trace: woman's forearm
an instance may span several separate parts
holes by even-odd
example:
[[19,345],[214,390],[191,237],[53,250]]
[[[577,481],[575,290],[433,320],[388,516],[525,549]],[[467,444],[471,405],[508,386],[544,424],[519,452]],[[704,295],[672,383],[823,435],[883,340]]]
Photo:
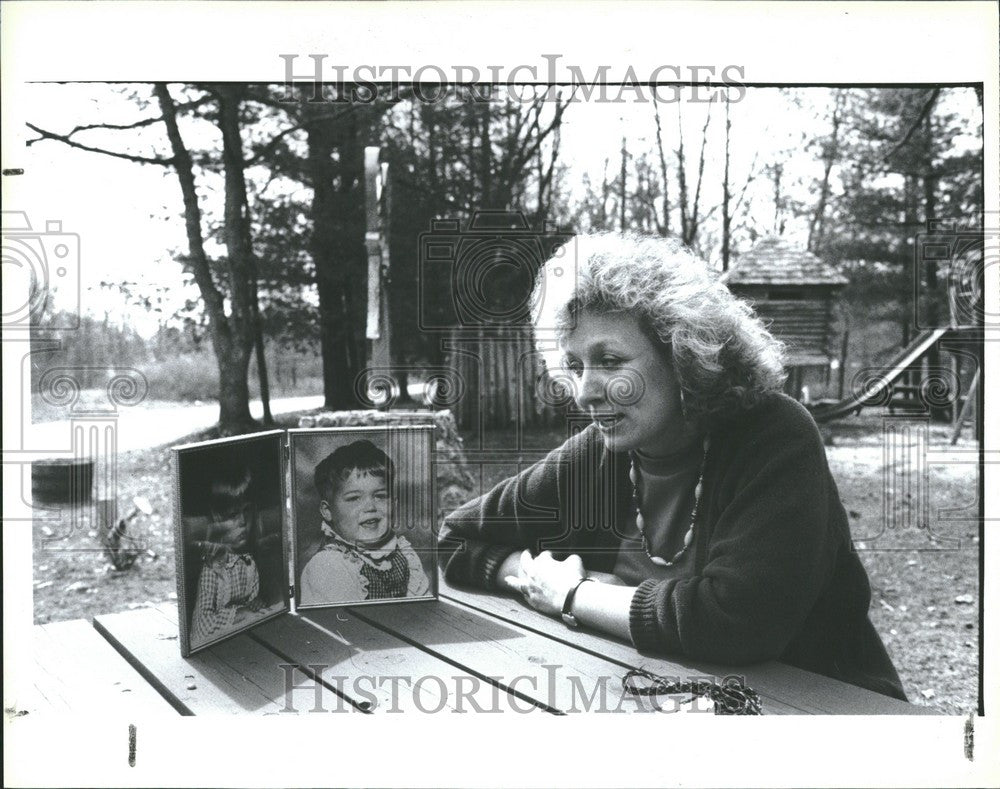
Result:
[[577,588],[572,604],[572,613],[581,624],[607,633],[630,642],[631,638],[629,622],[629,615],[632,598],[637,587],[624,586],[593,581],[583,583]]

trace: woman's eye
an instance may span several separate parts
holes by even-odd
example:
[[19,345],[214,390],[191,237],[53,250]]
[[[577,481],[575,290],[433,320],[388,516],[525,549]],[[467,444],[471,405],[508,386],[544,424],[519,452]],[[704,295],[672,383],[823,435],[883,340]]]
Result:
[[577,378],[581,377],[583,372],[583,365],[578,361],[565,361],[564,366],[570,373],[572,375]]
[[616,367],[621,365],[623,361],[620,357],[614,356],[605,356],[601,358],[601,365],[604,367]]

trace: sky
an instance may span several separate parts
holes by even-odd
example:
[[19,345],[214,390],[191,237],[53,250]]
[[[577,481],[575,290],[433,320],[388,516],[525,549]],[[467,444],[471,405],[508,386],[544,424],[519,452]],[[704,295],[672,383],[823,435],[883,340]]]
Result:
[[[152,297],[162,296],[167,313],[198,293],[194,286],[183,287],[180,264],[173,257],[186,249],[180,191],[174,172],[156,165],[142,165],[70,148],[58,142],[44,141],[25,149],[25,175],[19,178],[16,199],[3,208],[24,211],[36,232],[52,220],[62,222],[62,232],[79,235],[79,282],[82,311],[131,326],[146,336],[154,332],[161,318],[127,301],[118,291],[101,283],[132,282],[136,290]],[[792,198],[806,198],[808,181],[821,175],[820,166],[803,142],[826,131],[830,91],[822,88],[800,90],[797,105],[776,89],[750,88],[742,101],[732,104],[731,182],[739,192],[753,165],[781,158],[785,164],[785,184]],[[566,165],[566,185],[573,200],[582,196],[584,175],[599,185],[606,158],[611,177],[618,171],[622,133],[627,136],[630,152],[654,151],[656,133],[652,102],[607,103],[580,101],[566,111],[561,132],[560,162]],[[60,134],[86,123],[126,123],[155,114],[155,105],[139,112],[118,85],[94,84],[33,84],[25,120]],[[92,144],[147,155],[166,150],[160,124],[143,131],[92,131],[79,138]],[[703,204],[707,208],[720,202],[724,127],[722,107],[716,103],[709,131]],[[762,230],[770,229],[774,211],[770,182],[759,177],[746,192],[751,217]],[[684,103],[684,135],[693,167],[708,105]],[[975,129],[978,106],[971,90],[951,92],[947,107],[970,119],[970,129]],[[677,104],[660,105],[667,147],[676,144]],[[221,205],[221,188],[202,181],[202,198],[206,207]],[[56,303],[71,308],[76,299],[73,286],[62,286]],[[804,245],[806,227],[791,221],[785,234]],[[192,146],[219,144],[209,136],[188,140]],[[36,136],[25,128],[26,139]]]

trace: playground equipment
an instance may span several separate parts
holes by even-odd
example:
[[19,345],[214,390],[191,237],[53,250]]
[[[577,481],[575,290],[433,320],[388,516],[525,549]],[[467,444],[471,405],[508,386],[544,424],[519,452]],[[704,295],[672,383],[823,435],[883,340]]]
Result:
[[[956,442],[965,423],[975,416],[978,429],[982,351],[982,278],[984,239],[982,231],[965,231],[936,226],[916,238],[915,282],[912,303],[918,307],[915,319],[920,331],[883,365],[859,371],[846,398],[807,404],[818,423],[860,413],[867,406],[951,416],[954,425],[952,443]],[[829,367],[834,301],[847,281],[836,269],[823,263],[817,256],[778,237],[769,236],[752,249],[722,278],[733,292],[751,302],[772,332],[787,345],[788,393],[799,397],[804,370]],[[923,272],[933,269],[937,281],[943,274],[947,284],[948,315],[944,326],[938,316],[921,314]],[[951,354],[951,367],[924,363],[930,354],[945,350]],[[964,360],[972,362],[964,367],[973,375],[964,395],[961,377]]]
[[864,380],[858,391],[854,392],[839,402],[818,404],[812,411],[814,419],[819,422],[830,421],[852,413],[857,414],[865,407],[873,405],[885,406],[891,405],[894,385],[903,376],[927,354],[933,345],[949,335],[954,334],[954,330],[945,328],[921,331],[908,346],[882,368],[881,372]]
[[[914,291],[912,303],[917,307],[915,321],[922,328],[903,349],[879,369],[862,371],[848,396],[838,402],[817,404],[812,414],[818,422],[830,421],[872,406],[887,406],[891,412],[897,409],[918,409],[924,412],[950,413],[953,424],[951,443],[956,443],[966,422],[972,419],[980,439],[982,428],[982,398],[980,389],[983,354],[983,268],[985,237],[983,231],[957,231],[946,228],[932,228],[930,232],[917,236],[916,250]],[[945,274],[947,286],[948,326],[940,325],[936,315],[922,313],[920,288],[924,271],[932,267],[936,278]],[[925,365],[924,361],[933,351],[949,352],[951,367]],[[973,375],[963,396],[962,380],[963,366]]]

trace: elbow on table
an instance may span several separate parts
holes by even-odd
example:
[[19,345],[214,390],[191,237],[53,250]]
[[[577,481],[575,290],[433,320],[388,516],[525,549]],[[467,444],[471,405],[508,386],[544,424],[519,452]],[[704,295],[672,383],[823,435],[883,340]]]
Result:
[[715,631],[712,635],[704,636],[684,648],[684,652],[690,657],[710,662],[734,665],[748,665],[780,659],[785,652],[792,636],[785,627],[734,626]]

